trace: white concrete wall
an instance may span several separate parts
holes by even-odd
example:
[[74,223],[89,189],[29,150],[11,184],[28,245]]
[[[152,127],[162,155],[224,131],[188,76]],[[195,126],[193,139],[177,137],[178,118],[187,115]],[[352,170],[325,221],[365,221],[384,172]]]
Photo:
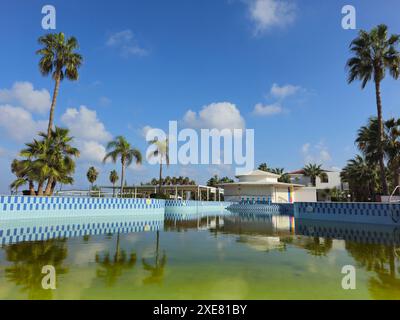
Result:
[[295,190],[293,202],[317,202],[317,195],[316,188],[312,187],[303,187],[305,188],[300,188]]
[[316,185],[317,189],[331,189],[336,188],[341,189],[341,183],[340,172],[326,172],[326,173],[328,177],[328,183],[322,183],[320,178],[318,176],[316,180]]

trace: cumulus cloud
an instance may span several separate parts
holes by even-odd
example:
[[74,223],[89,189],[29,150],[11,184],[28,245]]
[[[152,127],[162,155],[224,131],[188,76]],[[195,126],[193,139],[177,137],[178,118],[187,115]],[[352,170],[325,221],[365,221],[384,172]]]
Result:
[[28,111],[20,107],[16,107],[9,105],[0,105],[0,126],[6,133],[10,138],[18,142],[24,142],[33,138],[40,131],[44,131],[47,126],[47,121],[43,120],[37,121],[33,119],[32,114]]
[[271,116],[279,114],[289,110],[283,108],[282,104],[286,98],[294,95],[303,89],[299,86],[289,84],[281,86],[274,82],[270,90],[270,95],[277,100],[273,103],[269,104],[257,103],[253,110],[253,115],[264,116]]
[[327,165],[325,164],[329,163],[332,159],[332,158],[327,147],[324,142],[320,142],[317,144],[313,145],[310,143],[305,143],[301,148],[301,152],[302,154],[304,159],[304,163],[308,164],[309,163],[314,163]]
[[98,163],[102,162],[106,154],[106,150],[105,146],[98,142],[94,141],[83,141],[78,139],[77,142],[77,146],[80,151],[80,157],[81,159],[93,162],[98,162]]
[[96,111],[90,109],[85,106],[80,106],[79,110],[75,108],[68,108],[64,114],[62,115],[61,120],[71,131],[71,135],[77,138],[85,140],[89,140],[101,142],[107,142],[113,137],[105,128],[104,124],[98,119]]
[[81,153],[80,159],[95,162],[101,162],[106,154],[106,147],[102,144],[109,141],[112,139],[112,135],[107,131],[104,124],[98,119],[96,111],[90,109],[85,106],[80,106],[80,109],[72,108],[68,108],[61,118],[61,120],[70,131],[72,136],[74,136],[76,144]]
[[19,106],[32,112],[42,113],[46,113],[50,109],[51,101],[49,92],[45,89],[39,90],[35,90],[32,83],[28,82],[15,82],[11,89],[0,89],[0,103],[14,104]]
[[293,23],[296,17],[296,7],[293,1],[289,0],[248,0],[248,3],[250,19],[252,20],[255,26],[255,33],[259,34],[270,29],[274,27],[283,27]]
[[300,86],[296,86],[288,84],[288,85],[279,86],[278,84],[274,83],[272,87],[271,88],[270,92],[272,96],[279,99],[283,99],[292,95],[296,94],[301,88]]
[[279,114],[283,112],[283,108],[278,104],[264,105],[261,103],[259,103],[255,105],[253,112],[254,115],[263,116],[271,116]]
[[212,103],[203,107],[198,113],[191,110],[188,110],[184,116],[183,120],[184,124],[189,127],[201,129],[201,128],[208,129],[245,129],[245,121],[241,115],[239,110],[234,104],[227,102],[220,102],[218,103]]
[[126,57],[133,55],[146,55],[147,51],[139,46],[136,40],[132,31],[128,29],[122,31],[111,34],[108,38],[105,44],[109,47],[112,47],[120,50],[121,54]]

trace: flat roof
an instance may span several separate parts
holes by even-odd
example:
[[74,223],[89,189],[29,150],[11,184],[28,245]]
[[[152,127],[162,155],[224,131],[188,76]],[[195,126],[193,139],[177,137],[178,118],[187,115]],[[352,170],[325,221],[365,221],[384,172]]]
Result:
[[221,184],[219,185],[223,187],[228,186],[238,186],[242,185],[247,186],[245,185],[254,186],[283,186],[302,187],[306,187],[305,185],[289,183],[275,182],[235,182],[233,183],[229,183]]

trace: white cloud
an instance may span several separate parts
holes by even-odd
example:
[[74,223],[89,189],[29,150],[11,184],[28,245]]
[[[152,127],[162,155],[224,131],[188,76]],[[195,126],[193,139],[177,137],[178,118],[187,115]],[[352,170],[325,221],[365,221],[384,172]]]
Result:
[[77,147],[80,151],[80,159],[89,161],[94,162],[102,162],[106,154],[106,150],[105,146],[98,142],[94,141],[85,141],[77,140]]
[[222,102],[218,103],[212,103],[204,107],[197,113],[189,109],[184,116],[183,120],[185,125],[194,128],[217,129],[221,130],[224,129],[245,129],[245,121],[241,115],[239,110],[234,104],[227,102]]
[[47,121],[43,120],[35,121],[32,116],[30,112],[20,107],[16,107],[9,105],[0,105],[0,126],[7,134],[10,138],[16,141],[21,142],[26,142],[26,140],[30,140],[40,131],[44,131],[47,126]]
[[98,102],[101,107],[107,107],[111,105],[112,101],[110,98],[103,96],[99,98]]
[[293,1],[285,0],[248,0],[249,8],[250,19],[254,22],[255,26],[255,33],[259,34],[270,29],[274,27],[283,27],[293,23],[296,17],[296,7]]
[[270,92],[272,96],[279,99],[283,99],[289,96],[296,94],[301,88],[300,86],[296,86],[288,84],[288,85],[279,86],[278,84],[274,83],[272,87],[271,88]]
[[51,101],[49,92],[45,89],[39,90],[35,90],[32,83],[28,82],[15,82],[11,89],[0,89],[0,103],[12,103],[24,108],[32,112],[42,113],[46,113],[50,109]]
[[279,114],[283,112],[284,111],[282,107],[278,104],[264,105],[261,103],[259,103],[255,105],[253,112],[254,115],[263,116],[271,116]]
[[81,154],[80,159],[92,162],[101,162],[106,154],[106,147],[101,143],[106,143],[112,139],[112,135],[106,129],[104,124],[98,119],[96,111],[90,109],[85,106],[80,106],[79,110],[75,108],[68,108],[61,118],[61,120],[66,126],[70,130],[71,134],[74,138],[75,143]]
[[71,135],[78,139],[85,140],[90,140],[100,142],[107,142],[111,140],[112,136],[105,128],[104,124],[98,119],[96,111],[90,109],[85,106],[80,106],[79,110],[75,108],[68,108],[64,114],[62,115],[61,120],[67,127],[71,131]]
[[146,55],[147,51],[138,45],[133,33],[131,30],[127,29],[122,31],[111,34],[108,38],[106,44],[107,46],[119,49],[122,55],[126,57],[133,55]]
[[314,163],[326,165],[328,163],[332,160],[332,158],[329,152],[328,148],[323,141],[322,141],[315,145],[310,144],[312,143],[305,143],[301,148],[301,152],[303,156],[304,160],[304,163],[308,164],[309,163]]

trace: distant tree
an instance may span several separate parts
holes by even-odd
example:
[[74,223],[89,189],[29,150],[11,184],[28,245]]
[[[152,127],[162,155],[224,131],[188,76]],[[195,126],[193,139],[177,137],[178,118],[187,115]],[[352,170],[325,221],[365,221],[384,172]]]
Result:
[[110,172],[109,179],[113,186],[113,197],[115,197],[115,186],[116,182],[120,179],[119,178],[118,174],[116,170],[113,170]]
[[266,163],[263,163],[259,165],[258,170],[259,170],[267,172],[269,171],[269,169]]
[[93,189],[93,185],[94,183],[97,179],[99,173],[98,172],[95,167],[94,168],[93,166],[89,168],[87,172],[87,178],[91,185],[91,189]]
[[118,160],[116,159],[120,158],[121,164],[121,197],[123,196],[123,192],[125,180],[125,170],[127,166],[131,165],[134,160],[136,164],[142,164],[142,155],[138,149],[132,147],[130,143],[122,136],[117,136],[114,140],[108,143],[107,148],[108,153],[106,155],[103,160],[104,164],[110,157],[114,164]]
[[316,178],[318,177],[322,179],[322,178],[326,177],[326,173],[322,170],[322,165],[310,164],[308,164],[303,168],[305,176],[310,178],[312,186],[316,187]]

